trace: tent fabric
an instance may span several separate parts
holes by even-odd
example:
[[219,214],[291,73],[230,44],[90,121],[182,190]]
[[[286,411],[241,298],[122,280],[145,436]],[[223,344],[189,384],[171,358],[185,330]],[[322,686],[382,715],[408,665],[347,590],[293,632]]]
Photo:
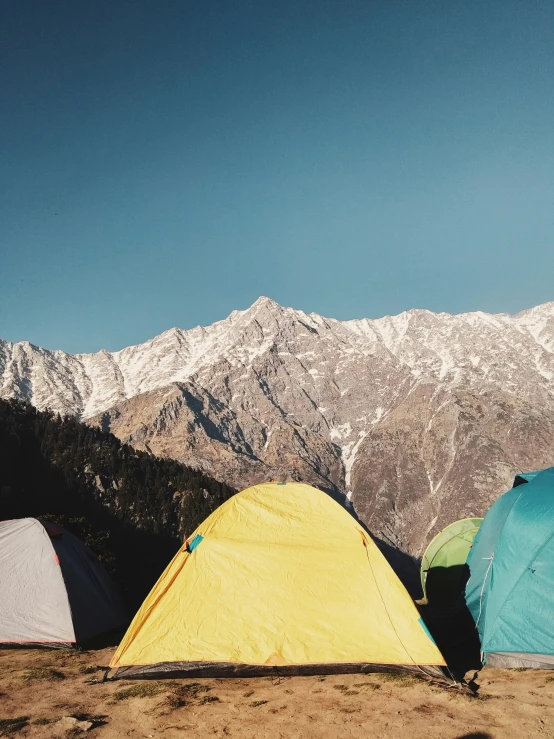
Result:
[[488,667],[509,668],[542,669],[554,669],[554,655],[549,655],[518,653],[507,653],[497,652],[495,653],[487,653],[486,659],[486,663]]
[[429,544],[422,558],[421,567],[421,581],[424,598],[419,603],[440,606],[453,605],[464,589],[464,573],[466,569],[466,560],[474,539],[483,519],[479,518],[466,518],[451,523],[436,535]]
[[68,646],[86,640],[106,631],[123,626],[126,622],[125,611],[117,593],[102,565],[87,547],[74,536],[60,527],[43,524],[34,518],[0,521],[0,644]]
[[468,559],[470,577],[466,587],[466,602],[475,622],[478,631],[485,663],[500,666],[528,666],[534,661],[544,666],[554,667],[554,466],[529,476],[528,482],[518,484],[504,495],[490,508],[476,537]]
[[0,643],[57,643],[63,646],[76,642],[67,593],[56,554],[49,536],[39,522],[33,519],[23,519],[12,521],[0,522]]
[[424,628],[412,600],[370,537],[349,513],[326,494],[302,483],[268,483],[252,487],[230,498],[203,522],[177,553],[137,613],[110,664],[118,676],[173,671],[205,670],[202,674],[237,674],[238,669],[283,668],[345,666],[362,664],[428,666],[444,666],[442,655]]
[[126,625],[129,621],[118,592],[103,566],[90,549],[68,531],[63,531],[63,535],[52,539],[53,547],[59,560],[71,612],[76,642],[81,643],[87,641],[95,636]]

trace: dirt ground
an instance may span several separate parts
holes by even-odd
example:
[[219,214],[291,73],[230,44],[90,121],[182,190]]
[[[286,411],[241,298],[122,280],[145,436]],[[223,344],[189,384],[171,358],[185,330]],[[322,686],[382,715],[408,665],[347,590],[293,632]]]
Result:
[[[452,689],[437,687],[410,676],[352,675],[317,677],[127,681],[98,682],[103,673],[96,668],[107,665],[114,649],[92,651],[0,650],[0,735],[32,738],[89,736],[94,739],[159,737],[165,739],[214,737],[306,739],[376,738],[401,739],[517,738],[538,737],[554,739],[554,673],[545,671],[483,669],[475,681],[480,686],[476,698]],[[86,735],[71,719],[58,723],[64,716],[93,722]]]

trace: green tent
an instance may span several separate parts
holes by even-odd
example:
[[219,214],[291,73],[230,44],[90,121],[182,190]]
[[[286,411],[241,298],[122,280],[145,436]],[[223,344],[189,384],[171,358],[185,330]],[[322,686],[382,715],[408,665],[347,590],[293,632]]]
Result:
[[436,535],[428,546],[423,556],[421,564],[421,581],[424,598],[418,603],[436,606],[444,606],[453,605],[465,586],[466,559],[473,543],[474,538],[483,520],[482,518],[468,518],[453,522]]

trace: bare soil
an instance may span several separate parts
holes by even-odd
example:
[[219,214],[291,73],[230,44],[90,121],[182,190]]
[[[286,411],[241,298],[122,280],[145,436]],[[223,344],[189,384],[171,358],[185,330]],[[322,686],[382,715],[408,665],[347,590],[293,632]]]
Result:
[[68,715],[93,724],[86,734],[94,739],[159,737],[164,739],[216,737],[306,739],[376,738],[391,739],[491,739],[537,737],[554,739],[554,672],[483,669],[476,679],[479,689],[475,698],[455,689],[438,687],[410,676],[350,675],[318,677],[113,681],[101,682],[102,668],[107,665],[114,649],[84,651],[14,650],[0,650],[0,736],[40,738],[85,736],[84,724],[56,723]]

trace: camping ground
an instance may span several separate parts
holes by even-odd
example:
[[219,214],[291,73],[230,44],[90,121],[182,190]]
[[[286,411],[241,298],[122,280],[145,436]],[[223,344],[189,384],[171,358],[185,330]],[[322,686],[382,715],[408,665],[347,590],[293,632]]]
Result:
[[108,664],[113,648],[92,651],[0,649],[0,735],[33,738],[89,736],[93,739],[142,738],[224,737],[293,739],[378,738],[434,739],[531,737],[554,738],[554,673],[549,671],[484,669],[477,675],[477,698],[455,690],[436,687],[411,676],[374,674],[280,678],[144,680],[99,682],[103,674],[99,668]]

